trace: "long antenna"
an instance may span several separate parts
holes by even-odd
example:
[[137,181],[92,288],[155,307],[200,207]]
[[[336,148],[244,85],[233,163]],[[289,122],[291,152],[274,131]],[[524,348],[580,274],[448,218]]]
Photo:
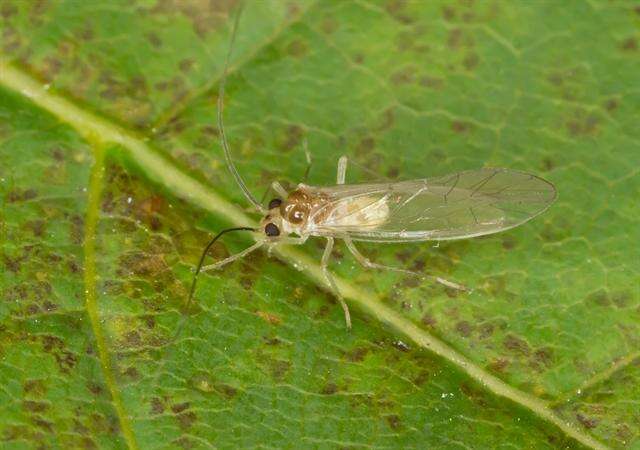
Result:
[[223,125],[224,91],[229,60],[230,58],[242,9],[240,6],[235,18],[228,51],[225,61],[222,77],[220,83],[217,107],[218,105],[218,127],[220,132],[221,142],[224,151],[226,163],[229,170],[246,198],[257,210],[263,214],[267,212],[265,208],[261,205],[251,193],[247,187],[235,166],[231,158],[229,147]]
[[[210,249],[219,238],[226,233],[236,231],[255,231],[255,228],[247,227],[235,227],[222,230],[214,236],[204,249],[199,260],[190,288],[188,297],[183,310],[188,314],[193,298],[195,291],[198,278],[205,259]],[[185,316],[176,329],[172,342],[175,342],[180,334],[185,321]]]

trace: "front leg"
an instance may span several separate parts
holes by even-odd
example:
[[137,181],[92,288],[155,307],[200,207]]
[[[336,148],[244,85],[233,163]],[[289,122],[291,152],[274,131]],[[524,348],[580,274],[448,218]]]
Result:
[[342,186],[345,182],[346,174],[346,172],[348,161],[347,157],[343,155],[339,158],[337,172],[337,184]]
[[326,245],[321,262],[322,271],[329,286],[338,300],[342,307],[344,312],[347,329],[351,330],[351,322],[349,309],[340,292],[331,273],[328,269],[328,262],[333,248],[334,238],[328,236]]

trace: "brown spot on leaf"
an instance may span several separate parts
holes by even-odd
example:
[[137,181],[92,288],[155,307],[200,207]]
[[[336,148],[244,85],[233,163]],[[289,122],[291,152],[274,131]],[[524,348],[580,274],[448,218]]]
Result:
[[511,351],[525,356],[530,354],[531,350],[527,342],[523,339],[519,337],[512,334],[508,334],[504,339],[503,344],[507,349]]
[[392,415],[387,415],[385,418],[391,429],[395,430],[399,429],[401,425],[401,421],[399,416],[395,414],[390,414]]
[[195,61],[194,60],[190,58],[185,58],[187,59],[183,59],[179,62],[179,66],[180,71],[186,74],[186,73],[190,72],[194,65],[195,65]]
[[295,39],[288,45],[287,49],[287,53],[291,56],[295,58],[301,58],[305,56],[308,52],[309,47],[307,42],[300,39]]
[[323,20],[321,24],[321,29],[324,33],[329,35],[336,31],[338,27],[337,23],[333,17],[328,16],[323,19]]
[[464,382],[460,384],[460,391],[468,398],[474,403],[482,407],[486,407],[487,403],[485,396],[483,391],[479,390]]
[[610,98],[612,99],[607,100],[605,104],[605,109],[610,112],[616,110],[619,106],[619,100],[615,98]]
[[512,235],[508,234],[504,234],[502,237],[502,247],[506,250],[511,250],[515,248],[517,244],[517,241]]
[[591,305],[602,306],[606,307],[611,305],[611,301],[607,291],[603,289],[600,289],[587,295],[586,299],[586,303]]
[[466,133],[471,130],[472,126],[470,123],[461,121],[453,121],[451,125],[452,130],[456,133]]
[[190,428],[196,421],[197,417],[196,413],[192,411],[187,411],[189,412],[182,413],[177,415],[176,417],[181,428],[181,429],[185,430]]
[[8,19],[17,13],[18,11],[17,7],[13,4],[9,2],[3,2],[1,6],[0,7],[0,14],[4,19]]
[[536,350],[533,355],[533,358],[535,362],[546,367],[551,367],[553,360],[553,349],[549,347],[543,347]]
[[624,308],[628,306],[632,299],[632,294],[628,291],[617,291],[612,293],[611,298],[614,304],[619,308]]
[[296,125],[290,125],[286,130],[286,135],[282,147],[285,151],[289,151],[295,148],[301,144],[303,135],[303,130],[300,126]]
[[10,203],[12,203],[31,200],[37,196],[37,192],[32,188],[22,190],[18,188],[9,191],[6,195],[6,200]]
[[264,311],[256,311],[256,315],[272,325],[280,325],[282,321],[281,318],[274,314]]
[[326,395],[332,395],[338,392],[338,388],[336,384],[331,382],[329,382],[324,386],[320,392],[321,394]]
[[164,412],[165,408],[163,403],[160,399],[156,397],[151,400],[151,410],[150,408],[151,414],[152,414],[156,415],[161,414]]
[[456,17],[456,12],[454,8],[450,6],[445,6],[442,8],[442,12],[443,18],[447,21],[451,21],[455,19]]
[[622,42],[621,45],[622,50],[625,51],[634,52],[638,50],[638,42],[636,38],[634,37],[629,37]]
[[177,414],[181,413],[185,411],[190,407],[190,403],[189,402],[185,402],[183,403],[179,403],[172,406],[171,409],[173,413]]
[[476,68],[478,65],[480,61],[479,56],[475,53],[468,53],[463,60],[463,65],[466,69],[470,71]]
[[237,389],[230,385],[223,383],[216,383],[215,387],[215,391],[219,394],[224,398],[228,400],[232,399],[233,398],[237,395],[238,391]]
[[44,395],[46,393],[46,389],[44,380],[40,379],[27,379],[23,384],[23,392],[27,395],[35,396],[39,397]]
[[386,130],[390,128],[394,125],[395,121],[395,114],[393,108],[389,108],[385,110],[379,120],[379,124],[376,128],[381,131]]
[[444,85],[444,79],[436,77],[430,76],[424,76],[422,77],[421,77],[419,82],[422,86],[433,89],[438,90],[442,89]]
[[566,127],[572,136],[588,135],[592,135],[597,132],[600,122],[600,118],[594,113],[590,113],[578,112],[574,117],[566,122]]
[[505,358],[499,358],[497,359],[492,361],[488,366],[491,371],[500,373],[504,372],[504,371],[509,364],[509,360]]
[[471,334],[473,330],[473,326],[467,321],[459,321],[456,325],[455,330],[461,335],[466,338],[468,338]]
[[362,346],[361,347],[357,347],[353,349],[346,353],[345,352],[345,356],[348,361],[355,362],[359,362],[363,361],[366,356],[369,352],[370,348]]
[[30,412],[38,413],[46,411],[49,407],[48,403],[41,401],[23,400],[22,405],[23,409]]
[[426,313],[422,316],[421,321],[426,327],[431,328],[435,328],[437,323],[436,319],[430,313]]
[[595,428],[598,422],[596,419],[587,417],[582,414],[578,413],[577,415],[576,413],[576,418],[585,428],[590,429]]
[[479,333],[478,337],[481,339],[485,339],[493,335],[494,330],[495,328],[493,324],[489,323],[485,323],[479,326]]
[[449,35],[447,40],[447,44],[451,49],[455,49],[459,48],[462,41],[462,30],[459,28],[455,28],[451,30],[450,29]]
[[416,69],[413,67],[406,67],[397,71],[391,76],[391,80],[392,84],[396,85],[400,85],[412,83],[415,81],[415,75]]

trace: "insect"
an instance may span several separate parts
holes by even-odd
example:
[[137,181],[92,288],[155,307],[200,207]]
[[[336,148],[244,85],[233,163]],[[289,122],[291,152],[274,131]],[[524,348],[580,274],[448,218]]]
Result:
[[[335,240],[340,238],[358,262],[367,268],[387,269],[407,273],[415,273],[404,269],[384,266],[370,261],[356,247],[356,241],[383,242],[388,243],[451,240],[468,238],[496,233],[519,226],[545,211],[556,199],[556,190],[553,184],[533,174],[502,168],[484,168],[460,172],[438,177],[396,182],[344,184],[348,161],[345,155],[338,160],[336,185],[319,187],[301,183],[289,193],[276,181],[270,187],[278,194],[265,207],[253,196],[233,163],[223,123],[223,102],[227,64],[226,62],[219,88],[217,119],[221,141],[227,166],[245,197],[263,217],[258,228],[244,227],[226,229],[217,234],[204,250],[193,280],[188,302],[193,296],[199,271],[217,269],[242,257],[264,245],[270,248],[279,244],[304,244],[309,237],[321,237],[327,241],[320,264],[327,283],[343,308],[347,328],[351,328],[349,308],[344,300],[328,267]],[[226,232],[248,230],[256,232],[256,243],[238,253],[211,265],[203,266],[206,254],[215,241]],[[435,281],[454,289],[466,289],[459,284],[434,276]],[[238,20],[237,15],[226,61],[230,56]]]

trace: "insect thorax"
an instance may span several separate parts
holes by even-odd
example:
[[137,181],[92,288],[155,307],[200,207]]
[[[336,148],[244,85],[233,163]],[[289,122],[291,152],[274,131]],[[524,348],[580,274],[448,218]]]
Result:
[[291,230],[298,232],[304,230],[308,223],[311,213],[319,207],[326,203],[326,198],[322,195],[316,192],[311,192],[307,187],[302,185],[289,194],[288,198],[280,205],[280,213],[283,219]]

